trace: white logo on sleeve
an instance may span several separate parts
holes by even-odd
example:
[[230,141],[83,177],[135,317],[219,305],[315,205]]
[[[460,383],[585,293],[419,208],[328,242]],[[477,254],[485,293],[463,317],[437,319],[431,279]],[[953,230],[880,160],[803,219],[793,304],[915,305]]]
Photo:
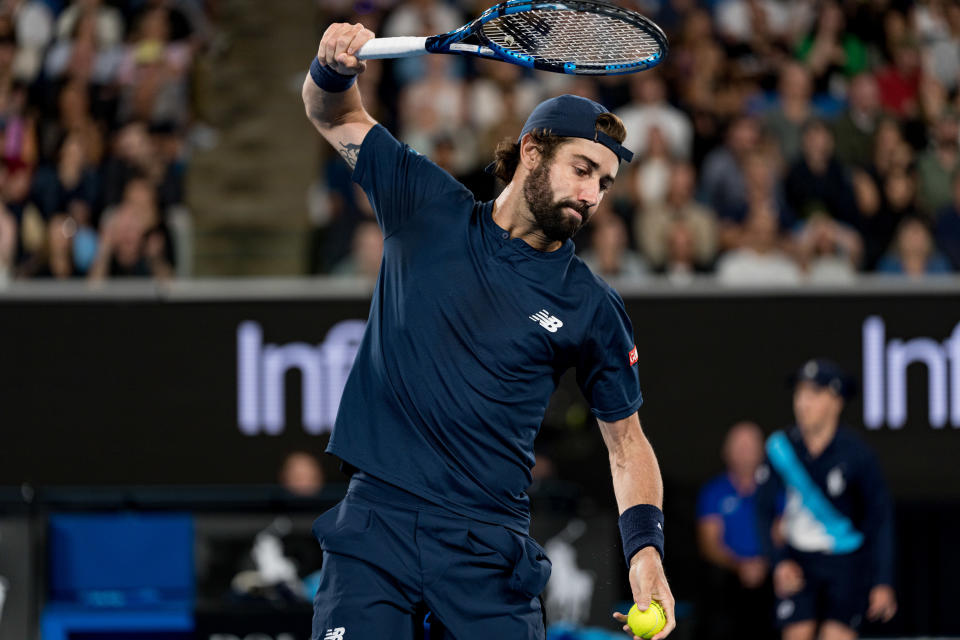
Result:
[[544,309],[528,317],[534,322],[538,322],[541,327],[554,334],[564,323],[555,316],[551,315],[547,310]]
[[344,640],[345,631],[345,627],[336,627],[338,628],[328,629],[326,632],[323,640]]

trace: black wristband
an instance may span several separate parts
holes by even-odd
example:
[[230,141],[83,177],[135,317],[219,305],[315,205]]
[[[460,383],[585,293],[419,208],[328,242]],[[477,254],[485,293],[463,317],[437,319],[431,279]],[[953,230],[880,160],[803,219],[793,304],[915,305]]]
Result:
[[356,75],[344,75],[339,73],[320,63],[318,58],[314,57],[310,67],[310,73],[311,77],[317,86],[324,91],[337,93],[342,92],[350,88],[356,82]]
[[664,517],[662,511],[654,505],[640,504],[629,508],[619,516],[619,525],[626,564],[629,568],[632,557],[644,547],[651,546],[655,548],[662,559],[664,555],[664,538],[663,527]]

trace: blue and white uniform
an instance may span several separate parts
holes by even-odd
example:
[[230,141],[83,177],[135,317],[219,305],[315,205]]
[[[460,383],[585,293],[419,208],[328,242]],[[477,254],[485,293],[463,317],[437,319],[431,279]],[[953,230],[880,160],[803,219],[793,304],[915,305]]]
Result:
[[[777,620],[782,625],[807,620],[835,620],[855,629],[859,627],[867,607],[867,596],[873,585],[893,585],[893,521],[892,504],[877,460],[864,443],[848,428],[839,427],[833,439],[818,456],[813,457],[807,449],[799,429],[795,426],[785,432],[779,431],[771,435],[766,444],[767,459],[758,471],[757,513],[762,545],[772,564],[788,558],[796,560],[804,571],[805,585],[799,593],[777,602]],[[780,522],[785,546],[775,547],[771,535],[779,498],[785,500]]]
[[481,203],[450,175],[376,125],[364,138],[353,177],[369,197],[384,235],[384,255],[365,334],[345,388],[328,451],[357,469],[345,501],[319,518],[313,529],[325,550],[323,575],[316,602],[314,637],[322,640],[329,630],[346,629],[345,638],[408,637],[403,621],[417,603],[425,603],[456,638],[542,638],[544,633],[538,596],[549,576],[549,561],[529,535],[528,488],[534,459],[533,445],[550,397],[564,371],[575,366],[580,387],[598,419],[613,421],[631,416],[642,404],[632,327],[620,297],[576,258],[571,240],[554,252],[540,252],[498,226],[492,218],[492,202]]

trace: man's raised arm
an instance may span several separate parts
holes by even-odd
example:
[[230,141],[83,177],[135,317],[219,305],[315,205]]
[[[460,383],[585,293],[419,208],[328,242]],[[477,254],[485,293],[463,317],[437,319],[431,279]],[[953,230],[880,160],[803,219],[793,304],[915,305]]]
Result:
[[356,166],[357,158],[364,137],[376,123],[363,107],[360,93],[355,82],[356,75],[365,71],[366,63],[357,59],[354,54],[365,43],[374,37],[374,33],[359,24],[336,23],[329,26],[322,37],[317,55],[303,84],[302,95],[307,116],[324,138],[337,150],[352,169]]

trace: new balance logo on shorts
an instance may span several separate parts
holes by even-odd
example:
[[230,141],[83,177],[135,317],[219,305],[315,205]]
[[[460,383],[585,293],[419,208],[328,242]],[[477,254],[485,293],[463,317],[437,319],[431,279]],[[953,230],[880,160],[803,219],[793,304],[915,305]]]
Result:
[[628,355],[629,365],[632,366],[638,362],[638,353],[637,348],[634,344],[634,347],[629,351]]
[[547,310],[544,309],[528,317],[532,320],[548,331],[554,333],[563,326],[563,322],[556,317],[550,314]]
[[336,627],[338,628],[328,629],[325,634],[323,640],[344,640],[345,631],[345,627]]

